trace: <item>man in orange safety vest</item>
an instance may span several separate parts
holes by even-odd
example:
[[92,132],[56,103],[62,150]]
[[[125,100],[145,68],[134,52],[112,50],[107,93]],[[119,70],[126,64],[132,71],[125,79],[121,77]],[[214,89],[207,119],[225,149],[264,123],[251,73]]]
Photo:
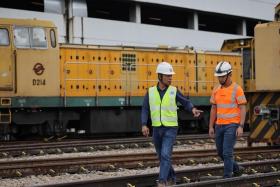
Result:
[[218,154],[224,162],[224,178],[228,178],[234,176],[241,176],[243,168],[236,163],[233,158],[233,152],[234,146],[236,142],[236,137],[242,136],[243,132],[244,125],[246,113],[246,104],[247,102],[244,93],[242,89],[237,83],[233,82],[231,78],[232,74],[232,68],[229,62],[221,61],[216,67],[215,74],[218,78],[220,85],[214,89],[211,97],[210,101],[212,105],[210,114],[209,129],[209,133],[210,137],[215,138],[216,145]]

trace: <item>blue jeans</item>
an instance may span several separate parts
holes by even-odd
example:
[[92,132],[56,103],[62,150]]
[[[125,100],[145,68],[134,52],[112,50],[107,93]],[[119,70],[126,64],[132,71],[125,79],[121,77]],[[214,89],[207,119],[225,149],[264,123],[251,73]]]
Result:
[[177,127],[167,127],[162,126],[158,127],[154,127],[153,130],[153,143],[154,143],[158,158],[159,158],[160,162],[159,182],[163,182],[164,183],[170,180],[175,181],[176,181],[175,171],[174,170],[171,163],[171,159],[172,155],[173,145],[175,141],[178,129]]
[[234,161],[233,156],[234,146],[236,142],[236,131],[239,125],[235,124],[223,125],[217,125],[216,123],[215,128],[215,133],[216,145],[218,154],[224,162],[224,178],[227,178],[232,177],[232,172],[235,172],[239,170],[239,168],[238,164]]

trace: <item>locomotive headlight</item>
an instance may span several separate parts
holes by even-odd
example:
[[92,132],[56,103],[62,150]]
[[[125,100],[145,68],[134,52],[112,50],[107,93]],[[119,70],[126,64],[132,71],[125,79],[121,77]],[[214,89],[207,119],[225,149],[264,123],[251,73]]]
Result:
[[254,114],[256,115],[260,115],[261,108],[259,107],[261,106],[255,106],[254,109]]
[[267,107],[263,106],[255,106],[254,109],[254,114],[257,115],[269,115],[270,113],[270,111]]

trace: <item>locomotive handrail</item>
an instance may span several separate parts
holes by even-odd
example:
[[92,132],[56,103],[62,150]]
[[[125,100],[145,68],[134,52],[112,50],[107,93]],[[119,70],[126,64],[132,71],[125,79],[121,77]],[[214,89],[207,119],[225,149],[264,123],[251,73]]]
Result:
[[14,53],[14,67],[15,71],[14,76],[14,92],[16,95],[17,91],[17,52],[15,49],[13,55]]
[[255,79],[255,73],[254,75],[255,70],[254,67],[255,69],[254,64],[255,60],[254,60],[254,38],[250,41],[253,43],[250,45],[253,46],[252,48],[251,46],[251,71],[250,79],[253,80]]
[[[100,65],[119,65],[123,63],[107,62],[90,62],[70,61],[66,61],[64,64],[64,105],[66,108],[67,104],[67,82],[72,81],[94,81],[97,86],[99,82],[108,81],[118,81],[125,82],[126,91],[125,92],[125,102],[128,106],[129,102],[129,95],[130,97],[133,90],[132,89],[131,76],[132,76],[130,72],[135,67],[143,66],[152,67],[157,65],[148,63],[143,64],[143,63],[139,64],[135,63],[127,64],[127,70],[130,70],[125,72],[125,78],[116,79],[106,78],[99,78],[100,69]],[[67,75],[67,65],[69,64],[88,64],[97,65],[96,70],[96,78],[68,78]],[[184,79],[180,80],[172,80],[172,82],[177,83],[182,83],[185,87],[187,80],[189,84],[195,83],[198,85],[202,83],[206,83],[215,85],[215,81],[199,80],[190,80],[190,77],[185,76]],[[132,81],[141,82],[156,82],[159,80],[155,79],[146,79],[144,80],[134,80]],[[187,67],[183,64],[174,64],[174,67],[186,68]],[[208,67],[212,67],[210,66],[193,65],[197,69],[203,67],[203,68]],[[95,99],[96,105],[98,105],[98,97],[96,94]],[[98,87],[96,87],[95,90],[97,92]]]
[[64,69],[63,68],[64,72],[63,70],[64,76],[64,106],[65,108],[67,103],[65,102],[67,102],[66,99],[66,77],[67,75],[65,65],[67,62],[65,62],[63,67]]

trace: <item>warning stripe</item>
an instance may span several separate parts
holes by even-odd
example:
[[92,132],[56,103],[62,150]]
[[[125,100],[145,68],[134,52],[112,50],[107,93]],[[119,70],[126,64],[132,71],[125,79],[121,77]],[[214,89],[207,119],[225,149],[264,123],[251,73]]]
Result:
[[[271,125],[268,120],[264,119],[263,120],[261,116],[257,116],[253,114],[252,115],[253,121],[250,127],[251,131],[251,133],[250,138],[254,139],[256,141],[264,141],[271,140],[279,138],[280,134],[280,125],[278,130],[275,125]],[[258,97],[253,97],[254,99],[254,104],[250,107],[254,107],[259,105],[263,105],[265,106],[270,105],[274,105],[279,106],[280,102],[280,93],[261,93],[263,94],[258,94],[257,93]]]
[[[268,133],[271,127],[270,123],[266,120],[265,126],[264,126],[258,134],[256,138],[257,141],[261,141],[265,139],[264,137],[267,136],[269,136]],[[271,134],[269,138],[270,140],[271,136]]]
[[266,133],[263,138],[269,140],[267,139],[272,139],[272,137],[276,130],[275,126],[271,125],[273,126],[268,125],[269,127],[268,131]]
[[278,127],[278,128],[274,133],[272,136],[272,138],[273,140],[278,139],[280,139],[280,127]]
[[[255,101],[253,105],[251,105],[252,109],[253,110],[255,106],[258,106],[262,104],[262,105],[266,105],[271,101],[273,94],[271,93],[265,94],[267,93],[263,93],[261,94],[256,94],[260,96],[255,100]],[[253,111],[251,115],[252,119],[252,123],[250,127],[251,131],[252,132],[256,131],[255,130],[258,126],[258,125],[262,119],[262,117],[260,116],[254,115]]]
[[251,130],[250,138],[254,139],[258,138],[257,137],[268,122],[267,120],[260,120],[260,121],[257,126],[258,127],[253,130]]

